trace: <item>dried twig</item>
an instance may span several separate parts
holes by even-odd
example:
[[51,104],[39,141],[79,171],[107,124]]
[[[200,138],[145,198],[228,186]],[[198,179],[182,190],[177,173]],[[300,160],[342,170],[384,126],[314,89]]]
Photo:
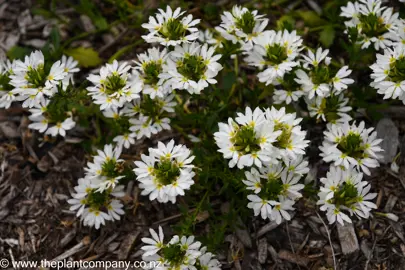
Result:
[[318,217],[321,221],[324,226],[325,227],[328,238],[329,243],[331,248],[332,254],[333,259],[334,269],[337,269],[335,254],[332,242],[329,231],[327,226],[319,214],[317,210],[316,213]]

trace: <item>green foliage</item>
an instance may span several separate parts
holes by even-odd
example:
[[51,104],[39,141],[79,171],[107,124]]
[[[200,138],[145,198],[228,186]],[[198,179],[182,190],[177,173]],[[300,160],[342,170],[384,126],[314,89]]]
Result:
[[327,48],[329,48],[333,43],[336,35],[333,26],[329,25],[326,25],[320,33],[320,35],[319,39],[323,46]]
[[80,66],[87,67],[94,67],[100,65],[102,62],[101,58],[100,58],[98,53],[93,49],[91,48],[78,47],[76,48],[70,48],[65,50],[65,54],[66,54],[73,57],[74,59],[78,61]]

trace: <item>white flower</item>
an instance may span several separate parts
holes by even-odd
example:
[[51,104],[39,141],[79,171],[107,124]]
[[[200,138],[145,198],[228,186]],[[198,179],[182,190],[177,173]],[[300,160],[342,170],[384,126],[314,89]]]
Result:
[[186,12],[181,10],[181,8],[178,8],[173,12],[170,6],[166,6],[166,11],[159,9],[159,13],[156,14],[156,18],[152,16],[149,17],[149,22],[142,24],[142,27],[149,30],[149,34],[141,37],[147,42],[150,43],[159,43],[165,46],[174,46],[186,42],[194,41],[198,38],[199,34],[198,30],[195,26],[200,23],[200,19],[193,20],[193,16],[190,14],[184,17],[181,16]]
[[[201,243],[195,240],[194,236],[188,236],[190,237],[182,236],[181,238],[177,235],[173,236],[168,243],[163,243],[164,237],[163,231],[161,227],[159,227],[159,235],[154,230],[150,229],[150,232],[153,238],[142,238],[142,241],[148,245],[142,247],[140,248],[146,252],[142,256],[143,261],[157,261],[161,263],[159,267],[151,267],[154,269],[185,269],[183,270],[192,269],[198,269],[194,267],[197,259],[203,254],[200,250]],[[218,270],[216,268],[201,268],[204,269]],[[203,252],[205,252],[206,248],[202,248]],[[209,257],[208,263],[211,261]],[[214,260],[211,264],[215,264]]]
[[229,165],[232,169],[236,165],[240,168],[252,166],[254,163],[257,167],[261,167],[263,162],[266,164],[277,163],[276,157],[274,155],[274,148],[272,144],[282,132],[279,130],[275,131],[273,122],[266,120],[264,112],[260,108],[256,108],[252,113],[251,107],[246,107],[245,114],[239,113],[236,119],[236,123],[232,118],[228,118],[228,123],[219,123],[219,131],[214,134],[217,146],[221,149],[217,150],[222,153],[225,159],[230,159]]
[[275,89],[273,95],[273,99],[275,104],[280,104],[284,103],[289,104],[293,102],[294,101],[295,102],[299,100],[299,98],[303,96],[304,94],[304,92],[303,91],[299,89],[295,91],[285,90],[280,89],[282,90]]
[[42,133],[48,134],[52,136],[56,136],[60,135],[64,137],[66,136],[66,131],[67,131],[75,127],[76,124],[72,117],[71,112],[65,111],[64,108],[59,106],[60,104],[58,103],[59,97],[53,96],[50,101],[46,99],[34,105],[34,107],[29,109],[31,114],[29,118],[32,122],[28,127],[32,129],[37,130]]
[[16,100],[16,96],[14,95],[12,91],[14,88],[10,83],[11,79],[11,75],[13,75],[14,74],[15,62],[12,62],[0,59],[0,108],[3,108],[8,109],[11,105],[12,102]]
[[67,131],[73,128],[75,125],[76,124],[71,117],[70,118],[66,118],[63,122],[58,122],[53,126],[47,129],[48,130],[44,133],[53,136],[61,135],[61,136],[65,137]]
[[112,140],[117,143],[118,147],[124,147],[128,149],[130,146],[130,145],[135,143],[135,139],[136,135],[135,133],[125,133],[125,134],[117,136]]
[[351,84],[355,81],[346,77],[351,74],[351,70],[346,65],[336,71],[329,66],[331,59],[327,56],[330,50],[322,50],[322,48],[318,48],[315,54],[310,50],[308,50],[308,55],[302,55],[303,59],[303,69],[296,70],[296,77],[295,81],[301,85],[302,89],[307,95],[309,99],[312,99],[315,95],[323,97],[327,97],[331,94],[339,94]]
[[351,165],[361,170],[369,176],[370,172],[368,168],[374,168],[379,166],[379,152],[383,151],[379,145],[382,139],[377,139],[377,133],[373,132],[374,128],[365,129],[365,125],[362,121],[358,127],[354,121],[351,125],[347,122],[343,123],[331,124],[327,125],[327,129],[324,133],[325,138],[321,147],[319,148],[322,152],[320,155],[325,162],[332,162],[336,166],[344,166],[347,170]]
[[163,67],[166,66],[166,60],[169,55],[166,48],[161,51],[157,48],[152,48],[147,50],[147,52],[138,55],[138,61],[134,61],[137,65],[133,70],[134,80],[138,80],[142,86],[142,90],[143,94],[148,94],[153,99],[156,97],[162,98],[172,90],[168,87],[163,85],[164,80],[159,78],[159,75],[163,73]]
[[78,66],[78,62],[71,57],[66,57],[68,56],[63,55],[61,61],[61,63],[64,68],[64,72],[68,73],[67,74],[63,80],[62,83],[64,90],[68,87],[70,83],[73,84],[74,82],[73,78],[73,74],[78,72],[81,70],[76,66]]
[[113,147],[110,143],[109,145],[105,145],[103,150],[97,150],[97,155],[93,156],[93,162],[88,162],[85,169],[86,173],[86,178],[92,179],[97,183],[98,191],[102,192],[107,189],[111,188],[115,188],[118,184],[120,179],[125,177],[122,173],[122,169],[124,165],[124,161],[119,158],[121,154],[122,148],[121,146]]
[[129,120],[130,126],[129,130],[136,134],[136,139],[140,139],[145,136],[149,138],[153,135],[163,130],[171,130],[170,121],[168,113],[174,113],[174,108],[177,103],[173,100],[175,95],[171,94],[172,95],[167,95],[162,98],[156,96],[153,100],[149,95],[143,95],[143,97],[125,105],[120,113],[125,116],[130,118]]
[[245,50],[250,50],[255,42],[256,42],[258,37],[260,37],[266,27],[268,23],[268,19],[264,18],[263,19],[263,15],[257,15],[258,11],[257,10],[251,11],[249,9],[235,5],[230,12],[226,10],[221,17],[221,24],[215,28],[224,38],[233,42],[234,43],[240,42],[244,49]]
[[402,100],[405,105],[405,77],[404,73],[405,67],[405,45],[399,44],[393,49],[388,48],[384,50],[384,54],[377,54],[377,62],[370,66],[373,71],[370,77],[374,80],[371,84],[371,86],[377,89],[379,94],[383,94],[385,99],[391,98],[396,99],[398,98]]
[[247,52],[248,56],[244,59],[248,64],[265,70],[258,74],[259,81],[263,82],[267,85],[271,84],[278,78],[282,78],[286,72],[291,71],[293,67],[300,65],[297,59],[303,41],[300,36],[297,36],[295,31],[290,33],[286,30],[282,31],[265,31],[263,34],[256,38],[255,45],[253,46],[253,50]]
[[24,61],[16,60],[15,63],[14,74],[10,76],[11,80],[10,83],[15,89],[11,91],[20,99],[24,101],[21,106],[31,108],[41,102],[45,102],[45,97],[51,97],[57,90],[57,88],[62,82],[68,74],[64,69],[64,65],[59,61],[55,62],[49,70],[45,64],[44,57],[41,51],[36,51],[27,56],[26,56]]
[[134,170],[140,183],[139,187],[142,189],[141,195],[149,195],[149,199],[152,200],[156,199],[160,202],[166,203],[170,200],[174,204],[178,195],[182,196],[186,195],[184,191],[189,189],[194,183],[193,178],[195,174],[192,170],[195,166],[191,164],[195,156],[191,156],[191,152],[185,145],[174,145],[174,140],[172,140],[166,145],[161,142],[158,143],[158,148],[149,148],[149,156],[141,155],[142,161],[136,161],[134,165],[138,166]]
[[161,73],[160,78],[166,80],[164,85],[173,89],[182,89],[186,90],[191,94],[195,93],[198,94],[210,84],[215,84],[218,82],[214,79],[222,68],[222,65],[217,62],[220,59],[221,55],[215,53],[215,47],[210,47],[206,44],[202,45],[202,46],[197,43],[192,43],[190,44],[186,43],[181,46],[180,45],[175,47],[167,61],[167,66],[163,69],[167,72],[162,74]]
[[357,44],[361,44],[362,49],[368,48],[373,42],[375,50],[383,49],[392,45],[393,41],[397,41],[397,32],[400,25],[400,20],[398,19],[399,13],[393,13],[393,9],[382,6],[382,0],[361,0],[353,3],[348,1],[347,6],[341,8],[342,11],[341,16],[350,19],[344,22],[347,28],[346,32],[354,36],[351,36]]
[[142,90],[141,84],[138,80],[133,80],[129,71],[131,67],[125,62],[120,65],[115,59],[112,64],[107,64],[100,69],[100,75],[90,74],[87,78],[94,85],[87,88],[95,104],[99,104],[101,110],[103,110],[122,107],[124,104],[140,97],[138,93]]
[[273,145],[276,150],[274,154],[278,159],[296,159],[298,155],[305,155],[305,149],[308,145],[309,141],[305,139],[306,135],[306,131],[301,130],[301,126],[299,124],[302,120],[302,118],[297,118],[295,113],[291,114],[285,112],[285,108],[283,106],[279,111],[273,107],[270,109],[266,109],[265,114],[267,120],[271,123],[274,128],[274,131],[279,132]]
[[105,220],[120,220],[120,215],[124,215],[123,206],[116,198],[124,196],[124,186],[119,186],[107,189],[101,192],[97,190],[97,186],[92,179],[86,178],[82,178],[78,180],[78,185],[74,188],[76,193],[72,194],[73,198],[68,200],[68,203],[71,204],[70,210],[77,211],[77,216],[81,216],[84,225],[92,227],[93,226],[97,229],[99,229],[101,225],[105,225]]
[[206,247],[204,247],[200,249],[200,252],[203,254],[198,257],[196,264],[196,265],[200,266],[196,269],[211,270],[221,270],[221,264],[218,260],[214,258],[214,255],[210,252],[206,252]]
[[219,36],[218,34],[213,35],[215,31],[211,29],[207,29],[204,31],[200,30],[199,33],[198,41],[203,44],[206,43],[215,47],[223,48],[222,40]]
[[331,95],[327,97],[318,96],[311,100],[307,99],[306,100],[308,107],[309,112],[311,117],[315,117],[318,121],[322,120],[322,121],[334,124],[339,123],[343,123],[352,120],[352,117],[346,112],[349,112],[353,109],[349,106],[347,106],[349,99],[345,98],[343,94],[338,95]]
[[302,176],[301,174],[297,174],[280,163],[279,164],[262,167],[259,172],[253,167],[250,172],[245,172],[247,180],[243,180],[243,183],[247,186],[247,190],[253,190],[254,195],[248,195],[248,199],[252,202],[248,203],[248,208],[252,208],[256,217],[260,213],[262,218],[276,221],[277,224],[280,224],[283,218],[287,220],[291,218],[287,211],[288,210],[293,210],[292,206],[294,205],[296,199],[300,198],[302,196],[299,191],[303,189],[304,185],[298,183]]
[[363,174],[358,172],[354,167],[350,167],[347,169],[331,166],[326,178],[321,178],[322,185],[318,194],[319,198],[317,203],[322,211],[325,211],[329,222],[331,224],[337,221],[342,225],[344,225],[344,221],[350,223],[352,222],[349,216],[341,211],[347,211],[352,216],[354,215],[360,218],[368,218],[371,210],[378,208],[375,204],[369,201],[376,197],[377,193],[369,193],[370,187],[369,183],[365,181],[362,181]]
[[155,254],[164,247],[164,235],[163,230],[160,225],[159,227],[159,234],[156,233],[153,229],[149,229],[150,235],[151,233],[152,238],[142,238],[141,241],[148,245],[146,245],[140,248],[146,252],[141,256],[145,257],[150,256]]

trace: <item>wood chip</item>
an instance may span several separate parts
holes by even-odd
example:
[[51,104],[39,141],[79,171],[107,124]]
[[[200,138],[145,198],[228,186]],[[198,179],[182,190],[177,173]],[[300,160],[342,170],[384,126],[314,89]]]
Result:
[[267,239],[265,238],[261,238],[258,243],[258,262],[259,260],[260,264],[264,264],[266,262],[268,254],[267,245]]
[[140,233],[140,230],[138,230],[128,235],[121,244],[119,249],[118,258],[120,260],[126,260],[133,246],[133,245]]
[[338,234],[343,254],[350,254],[359,250],[359,245],[357,237],[355,233],[354,227],[352,223],[347,223],[343,226],[338,223],[337,226]]
[[278,256],[280,259],[288,261],[292,263],[298,264],[298,265],[306,267],[309,263],[310,261],[309,259],[293,253],[289,251],[285,250],[280,250],[278,254]]
[[399,142],[399,133],[398,129],[393,121],[389,118],[384,118],[379,121],[376,127],[377,134],[378,138],[384,139],[383,140],[380,145],[384,151],[382,154],[383,157],[380,160],[381,163],[386,164],[391,163],[396,155],[398,150]]

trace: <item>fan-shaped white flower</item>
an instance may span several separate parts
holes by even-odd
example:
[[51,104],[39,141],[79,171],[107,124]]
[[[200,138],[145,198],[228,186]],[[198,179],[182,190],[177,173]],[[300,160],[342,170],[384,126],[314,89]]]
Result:
[[384,54],[377,54],[377,62],[370,66],[373,71],[370,77],[374,80],[371,84],[371,86],[377,89],[379,94],[383,94],[385,99],[391,98],[395,99],[400,98],[405,105],[405,44],[399,44],[393,49],[388,48],[384,50]]
[[165,67],[166,73],[161,74],[159,77],[165,80],[164,87],[170,87],[174,89],[182,89],[186,90],[191,94],[195,93],[198,94],[210,84],[215,84],[218,82],[214,79],[222,68],[222,65],[217,62],[220,59],[221,55],[215,53],[215,47],[210,47],[206,44],[202,45],[202,46],[197,43],[192,43],[190,44],[184,44],[181,46],[176,46],[173,52],[172,51]]
[[149,199],[152,200],[156,199],[160,202],[166,203],[170,200],[174,204],[178,195],[184,196],[185,192],[184,191],[189,189],[194,183],[193,178],[195,174],[192,170],[195,166],[191,163],[195,156],[191,156],[191,152],[185,145],[174,145],[174,140],[172,140],[166,145],[161,142],[158,143],[158,148],[149,148],[149,156],[141,155],[142,161],[136,161],[134,165],[138,166],[134,170],[140,183],[140,188],[143,189],[141,195],[149,195]]
[[11,78],[10,76],[14,74],[14,72],[15,62],[12,62],[8,60],[4,60],[0,59],[0,108],[3,108],[8,109],[11,105],[12,102],[16,100],[16,96],[14,95],[12,91],[15,88],[10,84]]
[[15,89],[11,91],[20,99],[24,101],[21,106],[31,108],[40,103],[44,103],[46,97],[51,97],[56,91],[57,93],[58,86],[62,86],[61,84],[68,74],[64,69],[64,64],[60,61],[55,62],[49,69],[45,62],[44,57],[41,51],[36,51],[25,57],[24,61],[19,60],[15,60],[14,74],[10,76],[11,80],[10,83]]
[[271,123],[274,128],[274,131],[278,132],[278,135],[273,143],[274,148],[275,150],[273,156],[275,156],[279,159],[289,159],[293,160],[297,158],[298,155],[305,155],[305,149],[308,145],[309,141],[305,139],[306,135],[306,131],[301,130],[301,126],[299,124],[302,120],[302,118],[296,118],[296,113],[286,113],[283,106],[279,111],[273,107],[270,109],[266,109],[265,114],[267,120]]
[[331,166],[326,178],[321,178],[322,185],[318,194],[319,198],[320,198],[316,204],[321,205],[320,210],[325,211],[330,224],[331,224],[337,221],[342,225],[344,225],[344,221],[350,223],[352,222],[349,216],[341,211],[346,211],[352,216],[354,215],[360,218],[368,218],[371,210],[378,208],[375,204],[369,201],[376,197],[377,193],[369,193],[370,189],[370,186],[368,182],[362,180],[363,174],[358,172],[352,166],[345,170],[339,167]]
[[245,114],[239,113],[236,119],[236,123],[232,118],[228,118],[228,123],[219,123],[219,131],[214,134],[217,146],[221,149],[217,150],[222,153],[225,159],[230,159],[229,165],[232,169],[237,164],[238,168],[249,167],[255,164],[256,166],[261,167],[263,163],[277,163],[276,157],[274,155],[274,148],[272,144],[282,132],[281,130],[274,130],[274,126],[273,122],[266,120],[264,112],[260,108],[256,108],[252,113],[251,107],[246,107]]
[[308,50],[308,55],[303,55],[303,69],[296,70],[296,82],[300,84],[303,90],[311,100],[315,95],[323,97],[326,97],[333,93],[337,95],[341,93],[345,89],[347,89],[348,85],[354,83],[354,80],[346,77],[351,74],[351,70],[346,66],[344,66],[338,70],[334,70],[330,65],[331,58],[327,57],[329,50],[322,50],[322,48],[318,48],[315,54],[310,50]]
[[373,42],[375,50],[383,49],[392,45],[393,41],[397,40],[397,32],[400,25],[400,21],[398,18],[399,14],[393,12],[393,8],[382,6],[382,0],[361,0],[354,2],[348,2],[347,6],[341,8],[342,11],[340,15],[349,19],[345,23],[347,29],[346,31],[356,43],[361,44],[361,48],[368,48]]
[[166,60],[169,55],[166,48],[161,51],[157,48],[152,48],[147,50],[147,52],[138,55],[138,61],[134,61],[137,65],[133,70],[133,80],[139,81],[142,86],[142,90],[143,94],[148,94],[153,99],[156,97],[162,98],[169,93],[171,89],[163,85],[163,80],[158,76],[164,72],[163,68],[166,64]]
[[125,196],[124,190],[124,186],[117,186],[114,188],[110,188],[106,189],[101,192],[97,189],[98,184],[94,183],[94,179],[86,178],[82,178],[78,180],[78,185],[74,188],[76,193],[72,194],[73,198],[68,200],[68,203],[71,204],[70,210],[77,211],[77,216],[80,216],[85,226],[95,227],[98,230],[102,224],[103,226],[107,220],[120,220],[120,215],[124,215],[123,205],[117,198]]
[[321,155],[325,162],[332,162],[336,166],[343,166],[347,169],[354,165],[356,168],[361,170],[368,175],[370,174],[369,168],[374,168],[379,166],[379,152],[383,151],[379,145],[382,140],[377,138],[377,133],[373,132],[374,128],[365,129],[365,122],[361,122],[358,127],[354,121],[351,125],[347,122],[343,123],[329,124],[324,134],[325,137],[322,145],[319,149],[322,151]]
[[268,23],[268,19],[264,18],[263,19],[264,15],[258,15],[258,10],[250,11],[249,9],[235,5],[230,12],[226,10],[221,16],[221,24],[215,28],[224,38],[233,42],[233,43],[240,42],[244,50],[250,50],[257,39],[262,34]]
[[351,116],[347,113],[353,109],[349,106],[347,106],[349,99],[344,97],[344,93],[339,95],[331,95],[327,97],[318,96],[311,100],[307,99],[306,100],[308,107],[309,112],[311,117],[316,117],[317,121],[322,120],[322,121],[334,124],[339,123],[343,123],[352,120]]
[[247,52],[248,56],[244,59],[248,64],[265,70],[258,74],[259,81],[265,83],[268,85],[274,82],[278,78],[282,78],[286,72],[291,71],[293,67],[299,65],[298,59],[296,59],[301,49],[302,41],[301,37],[296,35],[295,31],[290,33],[286,30],[282,31],[265,31],[263,34],[256,38],[253,50]]
[[141,82],[132,79],[129,70],[132,68],[125,62],[120,65],[115,59],[112,64],[106,64],[105,66],[101,67],[99,75],[91,74],[86,78],[94,85],[87,88],[95,104],[99,104],[101,110],[104,110],[112,108],[118,108],[124,106],[124,104],[140,97],[138,93],[142,90]]
[[186,42],[194,41],[198,38],[199,34],[198,29],[194,26],[199,25],[200,19],[193,20],[193,16],[190,14],[184,17],[182,17],[185,11],[181,11],[181,8],[178,8],[173,12],[170,6],[166,6],[166,11],[159,9],[159,13],[155,17],[151,16],[149,18],[149,22],[142,24],[142,27],[149,30],[149,34],[142,36],[145,41],[149,43],[159,43],[165,46],[174,46]]

